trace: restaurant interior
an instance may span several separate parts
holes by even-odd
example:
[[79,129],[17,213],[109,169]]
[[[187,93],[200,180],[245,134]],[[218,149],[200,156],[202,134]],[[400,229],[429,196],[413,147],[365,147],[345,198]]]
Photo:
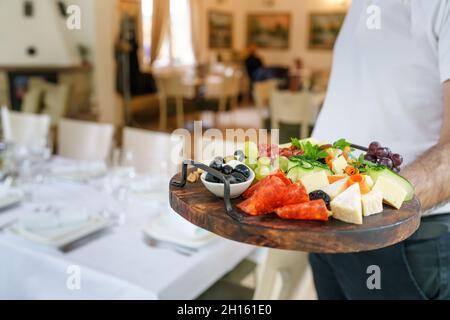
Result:
[[[334,46],[351,0],[0,0],[0,95],[1,117],[0,146],[0,299],[236,299],[317,299],[306,253],[263,248],[232,241],[212,234],[187,222],[175,213],[169,203],[169,181],[180,169],[182,158],[198,158],[193,134],[199,124],[203,130],[215,128],[224,133],[229,129],[278,129],[280,143],[289,142],[291,137],[306,138],[310,136],[324,100],[330,75]],[[174,161],[172,149],[182,143],[182,154]],[[190,138],[179,140],[177,133]]]

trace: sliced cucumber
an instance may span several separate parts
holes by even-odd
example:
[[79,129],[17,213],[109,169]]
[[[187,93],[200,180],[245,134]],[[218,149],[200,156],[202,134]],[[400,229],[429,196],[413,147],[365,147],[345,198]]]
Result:
[[387,168],[381,167],[373,167],[371,168],[367,168],[367,173],[372,179],[375,184],[377,180],[380,176],[382,176],[390,180],[404,189],[407,193],[405,201],[409,201],[413,199],[415,192],[413,185],[405,178]]
[[328,169],[322,166],[316,166],[312,164],[304,162],[304,163],[300,164],[296,163],[296,166],[291,167],[287,173],[287,177],[293,181],[294,183],[298,181],[303,177],[309,174],[317,172],[323,171],[328,175],[332,175],[333,173]]

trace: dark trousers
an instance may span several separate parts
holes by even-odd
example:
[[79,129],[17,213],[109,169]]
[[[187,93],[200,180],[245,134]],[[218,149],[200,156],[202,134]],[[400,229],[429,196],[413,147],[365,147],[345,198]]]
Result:
[[416,300],[439,299],[450,300],[450,215],[423,218],[420,228],[411,238],[401,243],[382,249],[366,252],[346,254],[310,254],[310,261],[313,271],[315,284],[319,299],[411,299]]

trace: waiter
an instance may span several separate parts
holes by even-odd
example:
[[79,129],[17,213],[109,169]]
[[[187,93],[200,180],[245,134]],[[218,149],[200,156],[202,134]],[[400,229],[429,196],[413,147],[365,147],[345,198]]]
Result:
[[[367,145],[372,141],[377,141],[404,156],[406,166],[402,172],[414,185],[425,212],[419,229],[410,239],[390,247],[373,251],[351,254],[312,254],[310,258],[319,299],[450,299],[450,206],[446,205],[450,198],[450,0],[355,0],[351,7],[335,46],[333,68],[326,100],[314,133],[316,139],[332,141],[343,137],[356,144]],[[368,286],[368,279],[372,275],[379,278],[379,286]],[[379,274],[374,274],[371,270],[376,270]]]

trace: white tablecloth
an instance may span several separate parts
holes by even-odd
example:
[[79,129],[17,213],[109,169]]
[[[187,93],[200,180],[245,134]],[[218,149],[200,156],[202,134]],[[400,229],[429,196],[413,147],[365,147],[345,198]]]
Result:
[[[151,202],[134,201],[127,206],[125,224],[111,229],[109,233],[96,240],[67,253],[26,240],[6,232],[0,232],[0,299],[194,299],[251,253],[254,247],[219,238],[189,257],[172,251],[150,247],[144,243],[142,230],[144,226],[157,216],[167,211],[167,203],[155,201]],[[54,201],[83,206],[97,212],[114,201],[111,197],[89,185],[58,181],[51,181],[38,186],[34,191],[33,201],[46,203]],[[68,270],[69,266],[79,266],[81,283],[80,290],[70,290],[66,283],[69,277]],[[25,203],[17,207],[0,213],[0,224],[20,216],[31,204]]]

